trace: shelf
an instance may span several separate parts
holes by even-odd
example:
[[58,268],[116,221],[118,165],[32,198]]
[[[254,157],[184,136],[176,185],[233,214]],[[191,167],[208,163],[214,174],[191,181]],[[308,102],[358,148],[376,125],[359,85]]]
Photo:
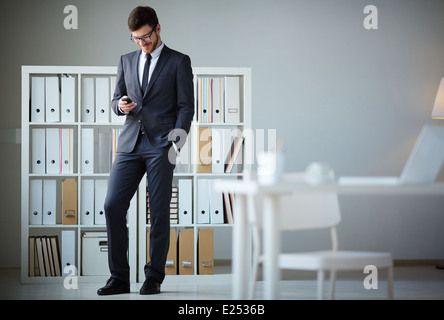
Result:
[[212,122],[206,123],[200,122],[196,122],[195,125],[199,127],[240,127],[245,125],[245,123],[216,123]]
[[[87,188],[81,184],[89,180],[105,180],[109,178],[109,170],[97,161],[92,173],[83,172],[83,146],[87,144],[82,139],[82,130],[92,128],[94,132],[96,154],[104,154],[98,151],[98,133],[106,135],[108,131],[112,133],[111,128],[123,128],[123,117],[115,118],[110,110],[108,121],[90,121],[86,112],[82,95],[87,91],[86,83],[99,83],[88,79],[107,77],[109,84],[110,100],[111,102],[117,67],[59,66],[22,66],[22,149],[21,175],[21,237],[22,243],[21,262],[22,266],[21,277],[23,283],[59,283],[63,277],[28,277],[29,254],[29,236],[59,235],[59,250],[62,250],[61,241],[61,234],[70,231],[74,232],[72,247],[74,251],[74,259],[80,275],[82,268],[82,252],[83,248],[82,237],[83,232],[106,231],[106,224],[83,224],[87,220],[82,220],[82,207],[86,201],[82,192]],[[197,182],[203,179],[240,179],[243,173],[198,173],[195,159],[198,149],[194,134],[204,127],[242,131],[251,128],[251,68],[214,68],[193,68],[194,79],[201,77],[239,77],[240,111],[240,121],[230,123],[198,122],[196,114],[192,122],[188,142],[189,164],[179,167],[188,171],[174,173],[173,182],[183,179],[192,180],[192,224],[171,224],[172,229],[194,229],[193,245],[194,249],[194,265],[193,276],[203,277],[208,275],[199,275],[197,266],[198,256],[198,232],[202,229],[209,229],[219,230],[218,236],[229,233],[233,224],[197,224],[197,204],[200,196],[197,190]],[[32,130],[67,128],[72,129],[72,165],[67,173],[42,173],[38,171],[32,172]],[[35,121],[31,109],[30,101],[34,101],[32,89],[33,78],[59,77],[64,74],[69,74],[73,80],[67,81],[73,84],[74,113],[65,113],[65,122],[62,117],[63,108],[60,108],[60,121],[54,122]],[[146,222],[146,177],[139,186],[135,199],[131,204],[128,216],[129,244],[129,261],[131,273],[131,282],[140,282],[144,280],[143,266],[146,259],[146,231],[151,227]],[[56,224],[29,224],[32,195],[31,196],[31,183],[36,180],[56,180]],[[61,200],[63,179],[74,179],[77,184],[77,223],[72,225],[61,224],[62,209]],[[105,281],[110,275],[96,276],[86,276],[82,275],[78,277],[79,283]],[[216,260],[214,276],[220,276],[220,273],[230,273],[231,267],[219,266]],[[61,87],[59,87],[59,101],[62,105]],[[226,243],[218,243],[218,247],[225,247]],[[43,90],[41,94],[45,95],[47,91]],[[94,107],[94,111],[102,110]],[[177,275],[181,277],[188,277],[183,275]]]
[[[200,228],[212,228],[227,227],[231,227],[235,225],[226,223],[216,224],[208,224],[195,223],[191,224],[170,224],[170,228],[195,228],[193,227]],[[146,228],[150,228],[150,224],[146,224]]]

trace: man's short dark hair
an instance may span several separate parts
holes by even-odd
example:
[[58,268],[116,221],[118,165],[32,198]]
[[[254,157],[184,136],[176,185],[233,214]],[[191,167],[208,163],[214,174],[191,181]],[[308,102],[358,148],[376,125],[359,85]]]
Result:
[[159,24],[158,20],[157,15],[154,9],[148,6],[138,6],[132,10],[129,16],[128,21],[128,26],[131,32],[135,31],[146,25],[148,25],[154,28]]

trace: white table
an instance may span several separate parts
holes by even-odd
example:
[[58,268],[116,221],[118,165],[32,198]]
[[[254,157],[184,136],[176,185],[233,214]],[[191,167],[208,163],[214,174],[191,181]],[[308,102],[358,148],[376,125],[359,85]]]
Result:
[[279,196],[299,191],[308,192],[335,192],[339,194],[382,194],[393,195],[397,194],[408,195],[444,195],[444,183],[438,183],[423,185],[351,185],[333,184],[311,185],[299,182],[285,182],[268,185],[261,185],[253,180],[218,180],[215,184],[215,189],[224,192],[231,192],[236,194],[236,209],[234,220],[233,243],[233,299],[247,299],[251,275],[251,241],[247,214],[249,210],[253,210],[248,202],[255,198],[262,204],[263,212],[263,248],[264,260],[263,265],[264,295],[265,299],[279,299],[278,285],[280,278],[280,270],[278,266],[278,257],[280,253],[280,236],[278,228]]

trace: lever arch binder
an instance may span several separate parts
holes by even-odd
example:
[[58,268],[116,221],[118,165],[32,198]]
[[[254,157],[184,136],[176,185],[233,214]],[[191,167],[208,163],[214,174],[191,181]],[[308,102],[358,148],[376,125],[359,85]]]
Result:
[[69,123],[70,121],[71,123],[75,122],[76,109],[75,88],[75,77],[61,77],[61,105],[60,109],[61,117],[61,122]]
[[57,192],[57,181],[53,179],[47,179],[43,181],[43,224],[48,225],[52,225],[56,224],[56,208],[57,200],[56,202]]
[[96,123],[109,123],[110,101],[110,87],[109,78],[101,77],[96,78],[95,103],[96,111],[95,109],[96,119]]
[[198,274],[214,274],[214,238],[213,229],[200,229],[198,233]]
[[81,173],[94,173],[94,128],[82,128],[81,131]]
[[95,180],[94,203],[94,224],[97,225],[105,225],[106,223],[104,208],[104,203],[107,191],[108,181],[109,180],[97,179],[99,180]]
[[212,81],[212,97],[213,115],[212,122],[215,123],[223,123],[224,121],[224,82],[222,77],[217,77],[219,78],[213,78]]
[[31,77],[31,108],[30,112],[31,116],[31,122],[45,122],[45,77]]
[[77,181],[71,178],[67,178],[62,181],[62,224],[67,225],[73,225],[77,224]]
[[223,224],[224,222],[224,218],[223,201],[222,192],[218,191],[213,188],[213,180],[210,180],[209,190],[210,194],[210,222],[213,224]]
[[211,137],[211,173],[224,173],[224,159],[225,161],[224,152],[224,129],[220,128],[212,128]]
[[59,82],[59,77],[46,77],[46,87],[45,85],[46,93],[46,99],[45,103],[46,107],[46,122],[60,122],[60,105]]
[[94,180],[90,179],[82,179],[81,186],[81,215],[80,217],[82,225],[93,225],[94,223]]
[[234,77],[228,75],[225,79],[225,123],[239,123],[240,121],[240,78],[236,76]]
[[210,179],[198,179],[197,182],[197,191],[199,195],[197,205],[197,223],[199,224],[206,223],[210,223],[210,192],[209,194],[210,188]]
[[60,163],[60,129],[56,128],[47,128],[46,131],[46,173],[51,174],[57,174],[61,172]]
[[171,227],[170,232],[170,243],[165,268],[165,274],[170,275],[176,275],[177,273],[177,233],[175,229]]
[[197,171],[199,173],[211,173],[212,166],[211,165],[212,161],[211,152],[211,133],[212,129],[207,127],[200,127],[198,131],[199,131],[198,136],[198,155],[197,160],[198,158]]
[[32,160],[31,168],[31,172],[37,174],[44,174],[46,171],[46,153],[45,149],[46,141],[46,129],[42,128],[35,128],[31,130],[31,162]]
[[29,223],[32,225],[40,225],[43,223],[42,214],[43,205],[42,204],[43,188],[43,184],[42,180],[38,179],[30,180],[30,194]]
[[74,129],[68,128],[60,128],[60,167],[61,169],[60,173],[74,173]]
[[81,87],[81,104],[82,120],[83,122],[92,123],[95,121],[95,97],[94,93],[95,87],[94,82],[94,78],[90,78],[84,77],[86,78],[82,78]]
[[192,217],[193,213],[192,208],[192,179],[178,179],[178,190],[179,196],[178,194],[179,218],[179,224],[187,225],[188,224],[192,224]]
[[179,275],[192,275],[194,272],[194,233],[193,229],[183,229],[179,231],[179,238],[178,242],[179,250]]
[[75,230],[61,230],[61,264],[62,272],[63,276],[69,275],[73,275],[71,269],[70,272],[65,272],[65,266],[76,266],[75,251],[76,246],[75,235]]

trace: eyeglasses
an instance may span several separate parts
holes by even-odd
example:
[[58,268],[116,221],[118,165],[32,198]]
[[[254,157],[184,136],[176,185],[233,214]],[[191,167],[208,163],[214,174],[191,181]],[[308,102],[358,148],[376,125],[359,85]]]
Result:
[[132,35],[130,36],[130,40],[136,43],[136,44],[140,42],[141,41],[148,42],[150,39],[153,32],[154,32],[156,28],[154,27],[146,36],[138,37],[133,37]]

